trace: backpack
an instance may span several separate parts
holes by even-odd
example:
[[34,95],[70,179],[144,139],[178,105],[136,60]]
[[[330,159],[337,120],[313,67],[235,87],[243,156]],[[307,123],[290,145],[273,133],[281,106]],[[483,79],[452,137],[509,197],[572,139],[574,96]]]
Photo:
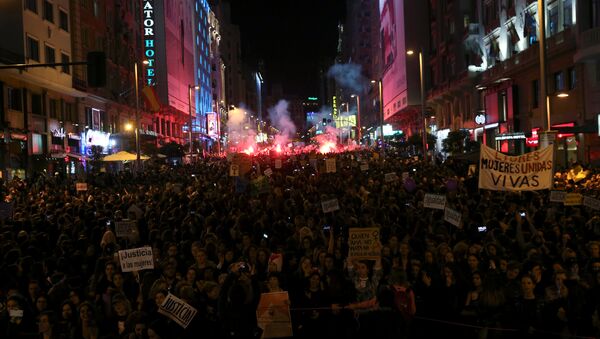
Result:
[[400,313],[405,320],[409,320],[413,318],[416,312],[416,308],[414,294],[410,288],[397,285],[393,285],[391,288],[393,292],[394,296],[394,309]]

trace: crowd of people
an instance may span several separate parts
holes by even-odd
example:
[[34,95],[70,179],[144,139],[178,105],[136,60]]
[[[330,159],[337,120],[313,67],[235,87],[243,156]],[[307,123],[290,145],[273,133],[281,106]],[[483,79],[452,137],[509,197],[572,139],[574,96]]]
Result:
[[[371,150],[326,155],[336,158],[336,173],[324,173],[322,155],[315,162],[309,154],[283,157],[277,169],[271,156],[253,157],[249,172],[230,177],[230,160],[210,157],[196,164],[175,167],[147,165],[142,173],[90,173],[83,177],[41,174],[25,180],[16,179],[3,183],[4,210],[0,232],[0,338],[195,338],[260,338],[263,332],[257,319],[257,308],[262,293],[288,291],[293,337],[386,338],[419,338],[452,334],[466,338],[528,338],[599,337],[600,333],[600,213],[590,208],[549,202],[549,190],[517,193],[477,190],[477,175],[468,175],[468,165],[450,161],[435,165],[387,152],[385,158]],[[347,257],[349,228],[378,227],[381,256],[376,260],[359,260]],[[152,247],[154,269],[122,272],[118,251],[144,246]],[[198,311],[186,328],[157,311],[167,296],[174,295]],[[576,181],[557,174],[555,186],[592,196],[598,194],[600,176],[592,172]],[[446,205],[463,214],[458,227],[444,221],[444,211],[422,206],[425,193],[446,195]],[[115,224],[124,220],[134,221],[138,231],[128,237],[116,236]],[[338,211],[323,213],[321,201],[338,199]],[[76,182],[87,182],[87,191],[76,191]],[[390,172],[398,173],[396,180],[386,180]],[[260,188],[253,184],[262,176]]]

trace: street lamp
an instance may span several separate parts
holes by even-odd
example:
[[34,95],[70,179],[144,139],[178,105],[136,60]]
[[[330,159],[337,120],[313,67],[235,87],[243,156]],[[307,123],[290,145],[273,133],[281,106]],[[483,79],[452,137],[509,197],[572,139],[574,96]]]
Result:
[[192,90],[196,90],[200,89],[200,86],[196,85],[188,85],[188,97],[189,119],[189,124],[188,128],[189,138],[189,147],[190,161],[194,160],[193,159],[193,126],[192,111],[191,100],[192,94]]
[[[424,161],[427,161],[428,157],[427,148],[427,122],[425,113],[424,92],[424,85],[423,66],[423,62],[422,51],[419,51],[418,56],[419,54],[419,64],[420,86],[420,90],[421,112],[421,117],[423,121],[423,131],[422,142]],[[406,54],[410,56],[415,53],[413,50],[408,50]]]
[[357,123],[356,121],[357,127],[357,134],[358,142],[360,145],[361,141],[361,129],[360,110],[360,99],[359,95],[353,94],[350,96],[356,98],[357,108]]
[[386,157],[385,156],[385,148],[383,130],[384,121],[383,106],[382,80],[380,79],[378,80],[371,80],[372,85],[373,84],[377,83],[378,85],[379,102],[380,114],[380,126],[381,150],[382,158]]
[[[135,112],[135,130],[136,152],[136,171],[139,171],[141,169],[140,142],[139,127],[140,127],[139,104],[139,88],[138,65],[137,60],[134,64],[135,91],[135,101],[136,105]],[[142,64],[146,65],[150,63],[146,60],[143,60]]]

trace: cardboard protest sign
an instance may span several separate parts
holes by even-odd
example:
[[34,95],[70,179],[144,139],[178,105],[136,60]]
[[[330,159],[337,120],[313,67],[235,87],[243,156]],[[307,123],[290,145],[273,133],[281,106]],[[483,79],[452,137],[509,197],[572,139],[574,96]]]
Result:
[[389,172],[391,173],[386,173],[384,177],[385,182],[392,182],[398,180],[398,178],[395,172]]
[[265,176],[270,177],[273,173],[272,169],[270,168],[268,168],[263,172]]
[[256,312],[257,324],[263,331],[262,338],[269,338],[292,337],[293,335],[290,310],[289,307],[290,303],[289,299],[288,292],[272,292],[270,293],[262,293],[260,299]]
[[135,221],[131,220],[124,220],[115,222],[115,234],[117,237],[126,238],[133,241],[138,240],[139,236],[137,225]]
[[360,259],[376,259],[380,258],[381,252],[381,248],[379,240],[379,228],[349,228],[349,237],[348,242],[349,248],[348,257],[359,260]]
[[430,194],[425,194],[423,204],[424,207],[427,208],[437,209],[444,210],[446,202],[446,198],[444,195]]
[[232,177],[238,177],[239,175],[239,165],[235,164],[231,164],[230,167],[229,172],[229,176]]
[[368,163],[364,162],[365,163],[361,163],[360,166],[360,170],[364,172],[365,170],[366,172],[369,168],[369,167]]
[[329,159],[325,159],[325,172],[328,173],[336,173],[336,159],[334,158],[327,158]]
[[583,199],[583,195],[578,193],[567,193],[563,202],[564,206],[573,206],[582,205]]
[[553,150],[552,145],[546,148],[521,155],[515,156],[506,155],[482,144],[480,148],[479,177],[479,189],[485,189],[507,191],[528,191],[546,189],[551,189],[553,181]]
[[443,210],[445,211],[444,216],[444,220],[457,227],[460,227],[461,217],[462,219],[462,213],[453,209],[447,207]]
[[154,269],[154,264],[152,248],[148,246],[139,248],[123,250],[118,251],[118,255],[120,260],[121,266],[123,272],[140,271],[146,269]]
[[333,199],[324,201],[321,202],[322,208],[324,213],[327,213],[336,211],[340,209],[338,201],[338,199]]
[[563,203],[565,199],[567,193],[563,191],[551,191],[550,193],[549,200],[550,202],[554,202]]
[[175,322],[183,328],[187,328],[197,313],[196,309],[184,301],[169,293],[163,302],[158,309],[158,313],[162,314]]
[[87,183],[76,183],[76,191],[87,191],[88,189]]
[[275,159],[274,161],[274,165],[275,169],[281,169],[282,167],[282,160],[280,159]]
[[583,201],[583,205],[594,210],[600,210],[600,200],[592,197],[586,196],[584,196]]

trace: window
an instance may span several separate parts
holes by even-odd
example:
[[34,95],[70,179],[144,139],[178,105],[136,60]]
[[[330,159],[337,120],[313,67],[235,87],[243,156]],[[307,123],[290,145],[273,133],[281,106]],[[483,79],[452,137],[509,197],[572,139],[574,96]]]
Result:
[[539,79],[538,81],[537,79],[532,82],[532,108],[538,108],[539,106],[540,92],[539,83]]
[[[66,54],[61,52],[61,63],[69,63],[70,61],[70,56]],[[66,74],[70,74],[70,65],[62,65],[61,67],[61,71]]]
[[19,89],[12,88],[8,87],[7,89],[8,99],[8,109],[14,110],[17,111],[22,111],[22,91]]
[[591,24],[592,28],[599,27],[600,27],[600,0],[591,0],[589,10],[590,15],[591,19]]
[[572,0],[563,0],[563,27],[569,27],[573,25],[573,15],[572,4]]
[[38,9],[37,2],[39,0],[26,0],[25,3],[25,8],[37,14],[38,13]]
[[554,81],[554,85],[555,92],[560,92],[565,90],[565,88],[564,73],[562,71],[554,73],[553,77]]
[[36,61],[40,62],[39,48],[39,44],[38,40],[32,37],[28,36],[27,37],[27,58]]
[[[56,63],[55,49],[51,47],[46,45],[45,48],[45,59],[46,63]],[[56,66],[48,66],[53,68]]]
[[64,110],[65,114],[64,115],[64,119],[69,122],[77,122],[75,109],[74,108],[74,104],[69,102],[66,102],[64,105]]
[[48,21],[53,23],[54,22],[53,9],[53,4],[47,0],[43,0],[44,2],[43,14],[43,18]]
[[68,14],[63,10],[59,10],[59,25],[60,29],[64,30],[64,31],[68,32],[69,30]]
[[98,0],[93,0],[93,12],[95,17],[99,17],[99,7]]
[[34,114],[39,115],[43,115],[42,106],[42,97],[40,94],[36,94],[32,93],[31,96],[31,113]]
[[57,119],[57,114],[58,100],[54,99],[49,99],[48,111],[50,119]]
[[569,68],[568,72],[569,80],[568,87],[569,85],[569,90],[574,90],[577,84],[577,76],[575,67],[571,67],[573,68]]
[[558,6],[554,6],[554,7],[549,9],[549,14],[548,19],[549,25],[548,23],[549,28],[549,32],[548,36],[552,36],[558,32],[558,23],[559,17]]

